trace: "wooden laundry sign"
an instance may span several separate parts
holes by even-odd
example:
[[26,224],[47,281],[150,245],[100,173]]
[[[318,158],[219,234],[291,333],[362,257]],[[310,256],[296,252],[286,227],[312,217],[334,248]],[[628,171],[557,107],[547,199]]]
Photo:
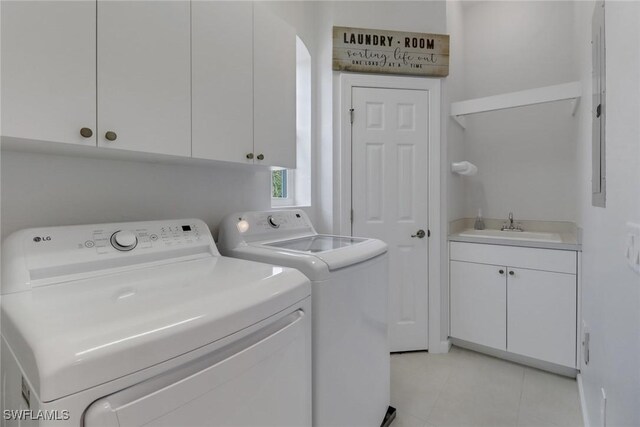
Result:
[[449,74],[449,35],[401,32],[343,27],[333,27],[333,70],[340,71],[350,71],[374,73],[404,74],[443,77]]

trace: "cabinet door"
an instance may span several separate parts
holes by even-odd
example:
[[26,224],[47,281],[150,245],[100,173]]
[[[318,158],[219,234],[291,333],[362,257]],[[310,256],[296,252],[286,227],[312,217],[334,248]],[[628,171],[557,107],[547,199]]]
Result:
[[[132,1],[98,0],[98,146],[152,153],[191,156],[190,25],[190,1]],[[117,139],[109,140],[106,136],[106,132],[114,132]]]
[[[268,2],[254,2],[254,149],[256,154],[257,164],[290,168],[295,168],[296,164],[296,34],[294,29],[274,14],[269,8]],[[258,159],[260,155],[264,156],[263,160]]]
[[489,265],[455,261],[450,262],[451,333],[452,337],[494,348],[506,351],[506,268],[501,266]]
[[192,3],[192,107],[193,157],[234,162],[253,163],[246,155],[253,153],[253,7],[251,2],[197,1]]
[[507,345],[508,351],[569,367],[576,367],[576,293],[577,281],[575,275],[513,268],[509,268],[507,292],[508,296],[508,334]]
[[[91,1],[1,1],[1,54],[2,58],[1,81],[2,136],[96,146],[96,3]],[[92,135],[88,136],[88,130],[83,131],[87,137],[81,135],[81,128],[89,129]]]

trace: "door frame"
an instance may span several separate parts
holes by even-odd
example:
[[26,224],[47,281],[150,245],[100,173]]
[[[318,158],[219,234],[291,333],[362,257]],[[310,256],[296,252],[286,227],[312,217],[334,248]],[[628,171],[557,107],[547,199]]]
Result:
[[442,239],[444,234],[441,228],[441,189],[440,185],[441,141],[441,79],[433,78],[341,73],[339,82],[340,102],[339,121],[338,125],[340,130],[339,146],[337,151],[338,167],[334,176],[337,232],[343,235],[352,235],[351,211],[352,201],[352,130],[350,114],[352,91],[353,87],[366,87],[370,88],[423,90],[428,91],[429,133],[427,142],[428,162],[428,176],[429,184],[427,189],[428,211],[428,229],[431,234],[428,240],[428,272],[427,284],[428,306],[428,350],[433,353],[447,353],[449,348],[447,335],[441,337],[441,258]]

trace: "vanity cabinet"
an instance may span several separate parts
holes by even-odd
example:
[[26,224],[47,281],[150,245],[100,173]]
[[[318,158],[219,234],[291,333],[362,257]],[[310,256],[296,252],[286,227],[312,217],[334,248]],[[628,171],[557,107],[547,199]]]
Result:
[[577,252],[572,251],[454,242],[450,242],[450,249],[450,333],[451,337],[492,348],[572,368],[576,368],[577,306]]

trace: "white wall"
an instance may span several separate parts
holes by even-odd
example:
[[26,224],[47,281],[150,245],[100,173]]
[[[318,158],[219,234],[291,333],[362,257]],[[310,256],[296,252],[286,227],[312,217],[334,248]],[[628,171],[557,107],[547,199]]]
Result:
[[265,168],[255,168],[220,165],[210,166],[198,166],[87,158],[42,154],[9,152],[3,151],[1,158],[1,200],[2,238],[14,231],[28,227],[193,217],[202,218],[213,230],[225,215],[238,210],[268,209],[270,205],[270,191],[269,171]]
[[448,77],[443,80],[443,112],[442,116],[445,124],[443,128],[443,139],[446,143],[446,150],[447,156],[442,166],[443,178],[443,188],[445,188],[447,215],[442,216],[449,221],[465,216],[465,188],[466,178],[450,173],[450,162],[465,160],[465,131],[453,120],[449,114],[451,102],[465,100],[465,91],[464,36],[464,2],[457,0],[451,0],[447,3],[447,32],[450,36],[450,72]]
[[[443,151],[441,167],[442,205],[441,218],[443,222],[441,229],[447,234],[449,221],[463,217],[465,213],[465,181],[463,177],[450,173],[450,162],[464,160],[464,133],[462,129],[451,117],[449,113],[451,101],[459,101],[464,99],[464,79],[465,75],[464,58],[464,37],[463,2],[456,0],[446,1],[447,32],[450,36],[450,69],[449,76],[443,80],[442,91],[442,131]],[[449,294],[448,290],[449,272],[448,241],[443,240],[441,247],[441,279],[442,283],[441,294],[441,337],[447,337],[449,332]]]
[[[584,97],[579,112],[580,119],[578,152],[579,166],[579,222],[584,230],[582,280],[582,295],[583,317],[591,334],[590,364],[581,366],[590,426],[603,426],[600,411],[600,387],[604,388],[607,395],[607,426],[640,426],[640,297],[640,278],[627,267],[624,256],[627,234],[626,224],[629,220],[640,224],[640,30],[640,3],[607,1],[605,14],[606,50],[606,143],[607,197],[606,208],[591,207],[591,100],[589,96]],[[594,4],[590,2],[575,2],[576,28],[576,50],[579,54],[580,73],[585,93],[591,93],[591,21]]]
[[[514,212],[516,219],[561,220],[575,221],[577,214],[575,141],[576,121],[571,115],[571,106],[564,102],[467,116],[467,128],[464,134],[464,159],[478,165],[478,176],[464,180],[466,205],[464,216],[473,217],[481,207],[485,217],[505,218],[510,211]],[[573,42],[573,4],[569,1],[546,2],[532,1],[502,2],[466,2],[463,10],[464,66],[463,92],[466,99],[574,81],[578,78]]]

